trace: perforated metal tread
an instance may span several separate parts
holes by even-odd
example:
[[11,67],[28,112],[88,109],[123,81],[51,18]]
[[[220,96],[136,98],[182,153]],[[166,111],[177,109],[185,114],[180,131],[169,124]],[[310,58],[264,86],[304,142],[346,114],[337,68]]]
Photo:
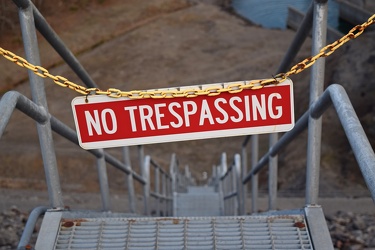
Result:
[[153,218],[77,218],[69,219],[61,217],[58,223],[58,229],[55,235],[53,249],[143,249],[167,249],[171,250],[184,249],[300,249],[313,249],[305,219],[303,215],[299,214],[287,215],[267,215],[232,217],[199,217]]

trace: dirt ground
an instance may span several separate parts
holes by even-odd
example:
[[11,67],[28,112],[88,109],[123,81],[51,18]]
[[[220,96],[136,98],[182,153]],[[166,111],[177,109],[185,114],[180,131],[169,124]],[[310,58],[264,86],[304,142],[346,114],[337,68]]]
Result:
[[[111,87],[126,90],[159,88],[241,80],[268,78],[274,74],[296,32],[289,30],[268,30],[252,25],[209,1],[161,0],[149,1],[108,0],[85,6],[84,11],[69,10],[46,18],[78,58],[100,88],[106,89]],[[0,187],[6,190],[17,189],[45,190],[44,176],[37,135],[34,122],[17,110],[13,115],[0,141]],[[345,140],[341,128],[328,130],[324,137],[321,177],[321,195],[325,197],[368,197],[368,193]],[[239,152],[243,137],[225,138],[147,145],[144,150],[159,163],[167,168],[171,153],[176,152],[181,166],[189,165],[195,177],[199,179],[203,172],[211,172],[211,167],[219,162],[220,154],[225,151],[231,160],[235,152]],[[58,136],[54,135],[58,164],[64,193],[68,196],[73,192],[98,192],[95,162],[91,155]],[[290,196],[300,196],[305,184],[305,170],[306,134],[303,134],[294,144],[290,145],[280,157],[279,188]],[[50,80],[45,80],[50,113],[74,129],[74,125],[70,103],[77,94],[68,89],[59,87]],[[0,88],[3,93],[10,88],[30,96],[26,71],[1,58],[0,79]],[[77,83],[82,83],[50,48],[45,40],[39,37],[42,65],[55,74],[61,75]],[[308,94],[309,72],[304,72],[292,78],[294,83],[296,119],[308,105]],[[124,188],[124,176],[113,168],[108,168],[111,192],[115,195],[121,195]],[[341,77],[335,69],[342,57],[342,51],[327,59],[327,82]],[[310,55],[311,42],[309,37],[294,62],[300,61]],[[268,136],[261,135],[261,152],[265,152],[268,146]],[[133,167],[138,171],[136,147],[131,149]],[[261,190],[267,189],[266,170],[261,174]],[[8,41],[9,47],[23,56],[22,48]],[[330,125],[336,117],[334,113],[329,113],[324,123]],[[120,149],[109,149],[108,152],[121,157]],[[4,201],[8,192],[2,192],[0,199]],[[342,146],[339,151],[334,151],[338,144]],[[365,118],[372,122],[373,116]],[[342,50],[347,52],[351,49],[347,47]],[[340,155],[344,155],[343,160],[339,160]]]

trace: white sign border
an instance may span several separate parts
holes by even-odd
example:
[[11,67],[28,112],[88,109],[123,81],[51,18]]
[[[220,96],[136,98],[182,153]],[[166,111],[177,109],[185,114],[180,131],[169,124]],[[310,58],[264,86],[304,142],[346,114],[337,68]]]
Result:
[[[275,125],[243,128],[197,132],[193,132],[169,135],[151,136],[147,137],[124,139],[82,143],[76,114],[74,106],[77,105],[86,104],[87,97],[89,99],[89,103],[116,102],[116,101],[131,100],[131,99],[125,97],[116,99],[102,95],[85,97],[83,96],[75,97],[71,102],[73,113],[79,144],[82,148],[88,150],[102,148],[108,148],[139,145],[181,141],[185,141],[203,139],[208,139],[237,136],[256,134],[261,134],[281,132],[285,132],[290,130],[295,126],[294,107],[294,102],[293,83],[289,78],[276,86],[281,86],[290,85],[291,115],[292,120],[290,124]],[[275,85],[268,85],[264,87],[275,87]],[[207,85],[202,85],[202,87],[209,86]],[[214,84],[208,84],[212,86]],[[183,88],[188,88],[188,86]]]

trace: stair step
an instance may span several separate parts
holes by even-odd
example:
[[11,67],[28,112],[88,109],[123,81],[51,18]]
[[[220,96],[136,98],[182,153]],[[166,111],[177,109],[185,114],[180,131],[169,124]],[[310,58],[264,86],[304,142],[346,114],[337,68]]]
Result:
[[218,216],[222,215],[222,210],[220,204],[221,201],[218,193],[178,193],[175,197],[175,202],[174,215],[177,216]]
[[280,215],[266,215],[223,217],[165,217],[161,218],[143,217],[124,217],[114,214],[76,214],[72,212],[51,211],[46,213],[43,221],[37,244],[35,249],[144,249],[171,249],[175,250],[182,249],[313,249],[304,214],[301,209],[301,213],[291,213],[285,212]]
[[213,186],[189,186],[187,187],[188,193],[215,193],[215,190]]

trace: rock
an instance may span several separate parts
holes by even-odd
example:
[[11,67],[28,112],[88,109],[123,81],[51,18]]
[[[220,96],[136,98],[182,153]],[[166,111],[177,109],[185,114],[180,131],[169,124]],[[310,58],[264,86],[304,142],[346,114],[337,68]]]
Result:
[[338,212],[334,215],[326,218],[328,226],[334,246],[338,249],[346,249],[353,250],[369,248],[375,247],[375,235],[374,226],[375,215],[361,214],[356,214],[349,212]]
[[[20,211],[17,207],[13,207],[8,210],[6,210],[0,213],[0,250],[12,249],[16,248],[18,244],[25,226],[27,220],[28,214]],[[37,234],[36,230],[32,238],[32,242],[36,242],[35,241]]]

